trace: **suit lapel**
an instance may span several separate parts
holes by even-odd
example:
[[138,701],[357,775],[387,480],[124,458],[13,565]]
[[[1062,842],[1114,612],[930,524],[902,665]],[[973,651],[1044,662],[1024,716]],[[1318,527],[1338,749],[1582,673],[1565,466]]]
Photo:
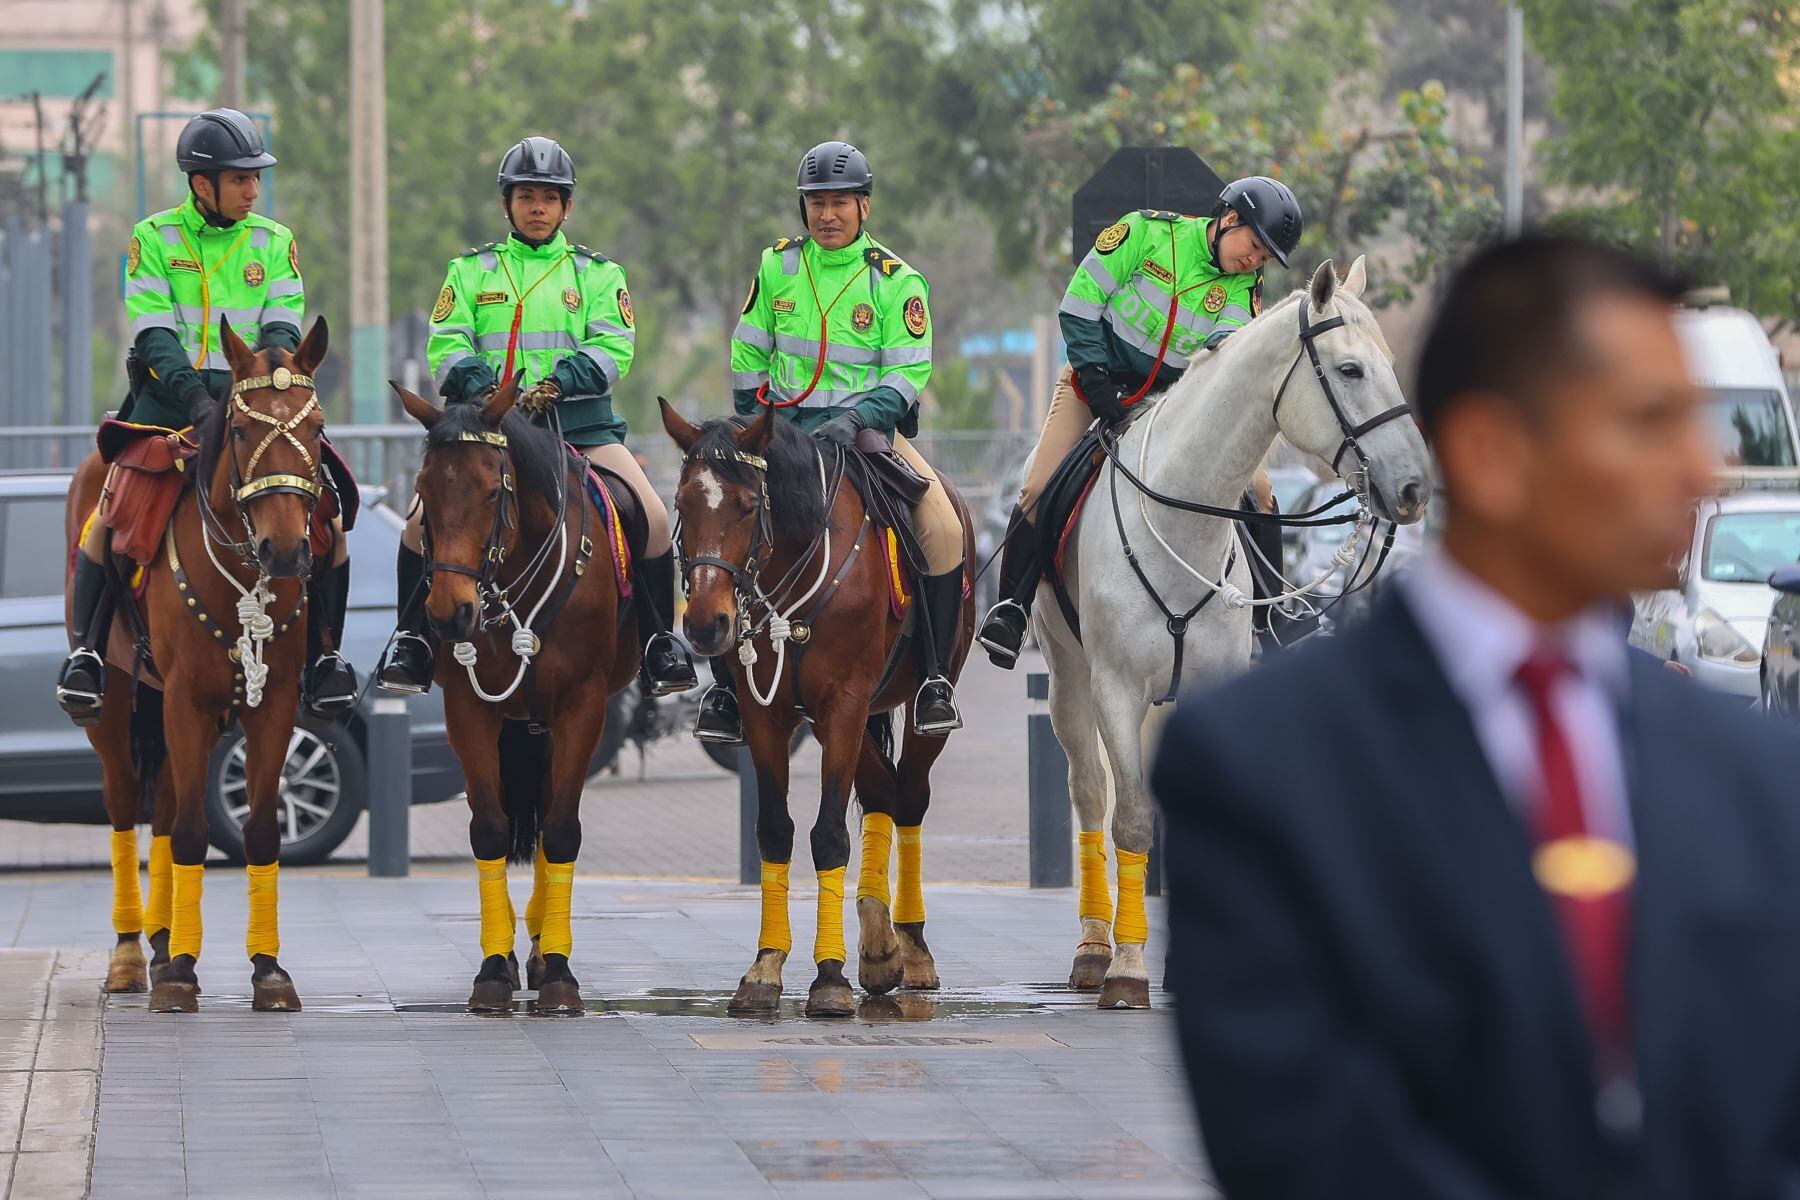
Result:
[[1407,732],[1407,749],[1418,760],[1417,778],[1431,781],[1414,796],[1414,818],[1437,832],[1447,851],[1454,853],[1461,884],[1475,901],[1468,908],[1485,927],[1484,938],[1504,956],[1506,967],[1552,983],[1556,993],[1555,1038],[1559,1057],[1579,1095],[1591,1094],[1593,1051],[1557,919],[1530,868],[1530,847],[1522,823],[1505,796],[1478,740],[1469,712],[1453,690],[1431,646],[1404,602],[1391,595],[1369,620],[1370,667]]

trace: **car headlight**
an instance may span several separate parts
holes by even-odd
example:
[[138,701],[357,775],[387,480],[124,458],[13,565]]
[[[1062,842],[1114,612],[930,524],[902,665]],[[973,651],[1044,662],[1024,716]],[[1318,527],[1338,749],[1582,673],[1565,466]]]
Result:
[[1743,664],[1754,664],[1760,662],[1760,654],[1725,620],[1709,608],[1698,613],[1694,626],[1699,653],[1704,657],[1716,661],[1731,661]]

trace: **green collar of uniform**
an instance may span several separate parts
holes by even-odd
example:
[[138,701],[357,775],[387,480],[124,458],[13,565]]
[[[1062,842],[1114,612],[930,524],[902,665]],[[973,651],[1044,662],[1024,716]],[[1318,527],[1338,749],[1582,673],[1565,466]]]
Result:
[[827,250],[819,246],[817,239],[810,239],[805,245],[806,252],[812,256],[817,263],[824,266],[840,266],[862,260],[872,242],[865,230],[858,233],[858,237],[845,247],[833,250]]
[[523,259],[533,259],[548,260],[559,259],[569,254],[569,244],[563,232],[560,228],[553,237],[543,245],[535,248],[528,245],[514,233],[509,233],[504,245],[510,255]]
[[249,217],[225,227],[210,225],[197,207],[197,200],[190,190],[188,197],[176,211],[178,221],[186,231],[200,236],[235,235],[245,224]]

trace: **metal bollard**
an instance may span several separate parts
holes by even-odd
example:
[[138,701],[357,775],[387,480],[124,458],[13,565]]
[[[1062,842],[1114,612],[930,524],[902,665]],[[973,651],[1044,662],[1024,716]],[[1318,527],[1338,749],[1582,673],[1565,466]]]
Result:
[[1032,702],[1028,723],[1029,886],[1033,887],[1070,887],[1073,882],[1073,812],[1068,787],[1068,760],[1055,735],[1048,710],[1049,674],[1035,671],[1027,675],[1027,696]]
[[1159,810],[1153,815],[1153,836],[1146,876],[1146,894],[1152,896],[1161,896],[1164,888],[1164,857],[1165,847],[1164,824]]
[[740,816],[740,884],[758,884],[761,879],[761,855],[756,833],[758,814],[758,787],[755,767],[749,746],[738,747],[739,812]]
[[411,779],[412,751],[409,711],[405,699],[383,697],[372,700],[367,716],[368,875],[372,877],[406,877],[410,868],[409,824],[412,795]]

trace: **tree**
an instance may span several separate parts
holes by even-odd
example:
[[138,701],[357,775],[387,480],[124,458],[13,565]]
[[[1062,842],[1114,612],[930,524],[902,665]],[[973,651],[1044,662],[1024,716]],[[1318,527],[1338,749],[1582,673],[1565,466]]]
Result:
[[1555,75],[1554,107],[1565,128],[1546,146],[1552,177],[1579,193],[1580,202],[1559,216],[1556,223],[1628,243],[1703,281],[1729,285],[1736,301],[1786,325],[1800,315],[1800,214],[1791,200],[1800,186],[1800,123],[1792,72],[1800,46],[1800,23],[1786,5],[1740,0],[1614,0],[1602,6],[1581,0],[1525,0],[1529,37]]

